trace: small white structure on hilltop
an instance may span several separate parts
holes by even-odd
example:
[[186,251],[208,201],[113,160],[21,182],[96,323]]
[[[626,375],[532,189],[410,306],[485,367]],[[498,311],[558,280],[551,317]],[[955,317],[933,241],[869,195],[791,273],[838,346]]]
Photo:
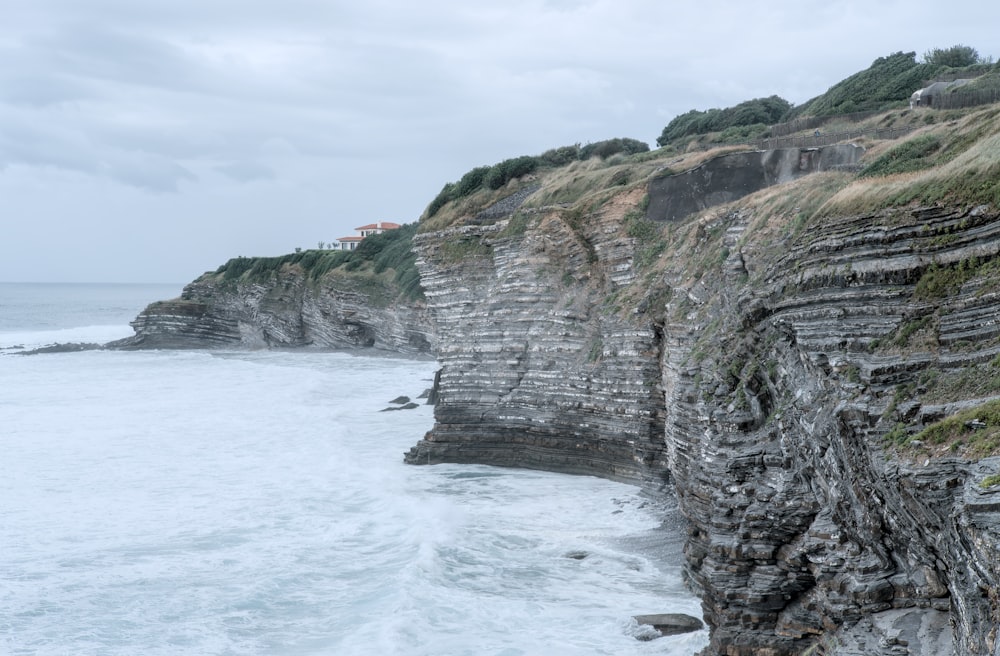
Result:
[[948,82],[941,81],[933,83],[926,87],[916,91],[912,94],[909,105],[911,109],[919,106],[924,107],[933,106],[935,97],[954,89],[974,81],[974,79],[958,79]]
[[355,229],[358,234],[351,236],[342,237],[337,239],[337,249],[342,250],[355,250],[360,242],[367,237],[376,234],[380,234],[386,231],[400,228],[401,225],[393,222],[383,221],[362,226]]

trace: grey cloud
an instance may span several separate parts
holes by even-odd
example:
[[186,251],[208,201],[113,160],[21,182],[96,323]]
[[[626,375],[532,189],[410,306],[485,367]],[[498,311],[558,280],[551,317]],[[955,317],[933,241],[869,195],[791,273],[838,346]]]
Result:
[[17,75],[6,77],[0,77],[0,101],[12,104],[42,107],[87,99],[94,96],[93,91],[85,84],[77,80],[57,74],[43,74],[33,76]]
[[83,136],[60,126],[41,127],[21,120],[17,115],[7,111],[0,111],[0,163],[7,165],[18,164],[30,166],[51,167],[85,173],[96,173],[98,168],[92,153],[93,147]]
[[270,167],[256,162],[242,161],[237,161],[217,166],[216,170],[235,180],[242,182],[250,182],[262,180],[273,179],[276,177],[274,170]]
[[180,189],[180,183],[185,181],[194,182],[198,178],[186,168],[168,159],[156,155],[144,153],[116,153],[111,159],[103,163],[103,168],[109,177],[122,183],[148,191],[160,193],[177,193]]

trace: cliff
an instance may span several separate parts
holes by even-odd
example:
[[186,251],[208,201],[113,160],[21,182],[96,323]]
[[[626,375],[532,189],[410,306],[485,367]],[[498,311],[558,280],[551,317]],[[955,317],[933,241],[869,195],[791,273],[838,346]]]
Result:
[[[498,196],[467,205],[448,222],[436,218],[415,241],[419,269],[439,340],[440,382],[434,429],[405,456],[410,463],[477,462],[592,474],[674,489],[690,527],[685,552],[687,578],[700,595],[711,631],[710,654],[1000,654],[1000,486],[985,485],[1000,468],[1000,419],[989,402],[1000,394],[1000,168],[995,157],[1000,123],[993,109],[913,137],[937,140],[933,157],[908,164],[925,172],[885,178],[838,171],[816,173],[694,214],[652,213],[670,222],[646,220],[654,199],[665,196],[661,178],[643,159],[624,176],[591,168],[522,182],[541,188],[503,218],[483,220],[481,210]],[[904,160],[912,145],[869,142],[870,154],[860,164],[884,171]],[[946,434],[938,422],[964,408],[980,413]],[[575,202],[552,203],[569,184],[589,190]]]
[[434,330],[422,301],[398,298],[398,290],[376,276],[335,271],[316,277],[300,265],[282,264],[259,276],[226,276],[224,272],[207,273],[185,287],[179,299],[153,303],[143,310],[132,323],[136,335],[108,345],[115,348],[279,348],[302,347],[337,349],[368,349],[410,356],[430,356],[433,352]]
[[[437,356],[441,366],[435,429],[406,456],[409,463],[476,462],[596,475],[633,482],[662,485],[667,477],[663,436],[665,414],[658,382],[662,337],[653,326],[621,317],[614,309],[611,295],[632,283],[635,275],[631,265],[634,238],[619,235],[620,222],[563,210],[527,215],[486,226],[460,226],[418,236],[415,243],[424,289],[440,338]],[[633,206],[641,193],[632,192],[620,201]]]

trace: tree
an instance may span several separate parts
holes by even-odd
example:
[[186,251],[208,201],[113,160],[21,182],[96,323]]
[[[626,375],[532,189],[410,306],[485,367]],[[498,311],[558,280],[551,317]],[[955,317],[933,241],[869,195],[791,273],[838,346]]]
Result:
[[973,65],[979,63],[986,63],[975,48],[959,44],[946,49],[935,48],[924,53],[923,58],[924,63],[959,68]]

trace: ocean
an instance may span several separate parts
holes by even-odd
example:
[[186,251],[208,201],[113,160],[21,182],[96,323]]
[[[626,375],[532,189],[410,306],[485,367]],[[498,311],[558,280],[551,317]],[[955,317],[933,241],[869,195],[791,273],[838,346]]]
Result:
[[0,284],[0,655],[258,654],[319,655],[692,655],[707,644],[707,631],[643,641],[651,629],[635,625],[633,614],[680,612],[701,617],[699,602],[683,587],[677,553],[664,557],[660,510],[634,487],[593,478],[467,465],[406,466],[401,455],[434,424],[431,406],[384,412],[400,394],[416,398],[432,384],[434,362],[308,351],[91,351],[21,355],[26,350],[55,343],[108,341],[133,334],[127,323],[149,302],[177,296],[181,286]]

